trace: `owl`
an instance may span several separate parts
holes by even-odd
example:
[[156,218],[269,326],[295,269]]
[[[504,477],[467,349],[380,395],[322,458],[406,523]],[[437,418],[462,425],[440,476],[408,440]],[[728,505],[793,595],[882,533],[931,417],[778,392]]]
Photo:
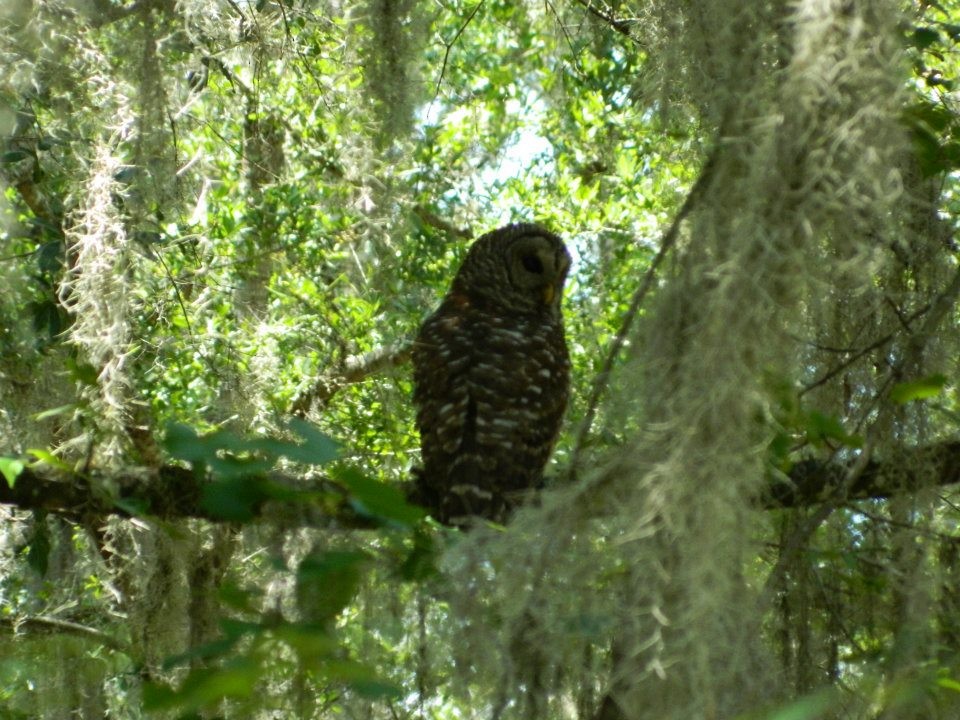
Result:
[[416,474],[412,499],[430,510],[439,522],[464,527],[481,518],[504,523],[515,506],[541,484],[543,470],[557,437],[568,398],[570,365],[560,306],[563,286],[570,264],[570,255],[559,237],[535,224],[512,224],[481,236],[470,248],[439,308],[422,323],[413,348],[415,418],[420,433],[423,467]]

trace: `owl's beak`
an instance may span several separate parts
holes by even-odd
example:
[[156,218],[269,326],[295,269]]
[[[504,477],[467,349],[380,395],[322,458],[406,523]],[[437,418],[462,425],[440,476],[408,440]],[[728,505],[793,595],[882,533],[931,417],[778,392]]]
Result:
[[543,287],[543,301],[545,305],[549,305],[553,302],[556,292],[555,288],[551,283]]

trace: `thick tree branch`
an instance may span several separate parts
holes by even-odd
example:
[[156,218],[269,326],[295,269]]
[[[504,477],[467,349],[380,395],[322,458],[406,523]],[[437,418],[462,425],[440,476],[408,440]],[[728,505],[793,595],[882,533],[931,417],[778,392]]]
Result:
[[[168,465],[156,469],[136,468],[109,476],[71,473],[42,466],[24,469],[12,488],[0,477],[0,502],[27,510],[40,510],[73,518],[112,514],[122,516],[144,515],[161,519],[198,518],[216,522],[227,521],[205,499],[216,483],[196,476],[190,469]],[[870,498],[887,498],[960,482],[960,444],[959,440],[917,448],[904,449],[887,459],[867,461],[856,473],[851,473],[852,464],[815,460],[802,461],[794,466],[787,479],[773,483],[756,504],[765,509],[784,509]],[[251,504],[252,518],[268,522],[282,515],[284,522],[305,526],[370,527],[369,521],[356,515],[345,502],[306,507],[296,499],[276,500],[266,493],[262,501]],[[273,474],[268,481],[295,489],[300,484],[292,477]]]
[[[0,504],[12,505],[24,510],[39,510],[78,521],[107,515],[154,518],[163,521],[182,519],[201,519],[216,523],[256,521],[292,527],[370,528],[377,524],[369,518],[360,515],[349,505],[347,493],[331,483],[311,480],[310,488],[322,492],[306,492],[302,479],[279,473],[231,480],[227,488],[223,483],[199,476],[187,467],[166,465],[159,468],[136,467],[114,474],[69,472],[44,466],[23,469],[12,488],[0,475]],[[236,497],[248,517],[238,521],[235,502],[232,497],[227,500],[230,508],[221,507],[227,495]]]
[[[200,506],[203,484],[190,469],[169,465],[155,469],[134,468],[126,472],[103,478],[95,474],[72,473],[43,466],[23,469],[12,488],[0,477],[0,503],[14,505],[22,509],[40,510],[73,518],[112,514],[129,517],[135,513],[134,508],[142,508],[145,512],[162,519],[194,517],[212,519]],[[116,488],[116,496],[106,491],[107,487]]]
[[834,502],[870,498],[887,498],[929,488],[960,483],[960,440],[922,447],[903,449],[894,456],[880,460],[872,459],[851,476],[850,470],[855,463],[832,463],[810,459],[797,463],[789,472],[789,480],[771,485],[760,504],[766,508],[789,508],[815,505],[824,502]]

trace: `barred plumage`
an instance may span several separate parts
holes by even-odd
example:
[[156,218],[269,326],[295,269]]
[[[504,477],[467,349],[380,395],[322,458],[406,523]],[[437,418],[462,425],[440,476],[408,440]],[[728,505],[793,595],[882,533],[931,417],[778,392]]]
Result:
[[571,259],[560,238],[537,225],[515,223],[480,237],[471,247],[442,304],[421,326],[413,351],[415,397],[424,468],[418,472],[413,499],[427,507],[439,522],[466,526],[473,516],[503,522],[516,504],[541,483],[544,468],[558,434],[569,392],[569,362],[560,308],[563,285]]

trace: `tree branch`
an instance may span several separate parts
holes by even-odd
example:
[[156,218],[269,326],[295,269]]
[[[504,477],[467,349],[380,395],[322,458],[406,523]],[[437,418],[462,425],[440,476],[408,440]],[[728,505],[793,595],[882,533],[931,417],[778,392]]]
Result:
[[314,403],[324,404],[346,386],[360,382],[373,375],[401,366],[409,360],[412,352],[412,344],[408,343],[398,347],[379,348],[360,356],[350,356],[341,370],[320,377],[311,388],[299,394],[291,404],[290,413],[302,418],[310,409]]
[[484,4],[485,0],[480,0],[472,10],[459,28],[450,42],[442,41],[445,46],[445,51],[440,72],[436,84],[435,94],[431,104],[437,100],[439,96],[441,87],[447,68],[451,51],[453,47],[474,18],[477,13]]
[[[238,522],[231,512],[226,515],[218,505],[225,494],[222,482],[201,477],[188,468],[172,465],[156,468],[134,467],[115,474],[69,472],[42,465],[26,468],[20,473],[12,489],[0,475],[0,504],[12,505],[24,510],[39,510],[80,522],[93,517],[111,515],[127,518],[138,517],[167,521],[182,519],[200,519],[215,523]],[[311,479],[310,488],[315,492],[322,483],[321,493],[305,492],[303,479],[278,473],[234,479],[227,491],[233,495],[241,495],[240,501],[250,518],[239,522],[265,522],[285,527],[348,528],[370,528],[376,526],[372,520],[359,514],[349,505],[347,492],[330,483]]]
[[[0,504],[12,505],[25,510],[41,510],[75,519],[110,514],[126,517],[141,515],[160,519],[197,518],[215,522],[228,521],[204,502],[208,489],[216,487],[217,481],[197,477],[191,469],[172,465],[155,468],[134,468],[111,475],[68,472],[42,466],[23,469],[12,488],[0,477]],[[762,509],[785,509],[871,498],[888,498],[930,488],[960,483],[960,440],[915,448],[906,448],[883,460],[871,459],[853,472],[856,460],[846,463],[807,459],[794,465],[787,479],[773,482],[755,504]],[[319,509],[293,495],[292,499],[276,500],[266,493],[262,502],[253,503],[250,508],[253,520],[275,522],[281,513],[283,522],[301,526],[371,527],[370,522],[354,513],[346,502],[330,503]],[[250,477],[251,484],[263,479],[290,488],[302,487],[299,479],[275,473],[266,478]],[[111,493],[103,492],[104,487],[112,488]]]
[[123,643],[111,635],[101,630],[71,621],[49,616],[30,616],[19,618],[0,618],[0,626],[6,626],[15,634],[19,633],[25,628],[40,632],[65,633],[89,639],[117,651],[129,653],[129,648]]
[[442,218],[425,206],[417,203],[413,208],[414,214],[426,225],[442,231],[451,236],[466,239],[472,239],[473,233],[468,229],[459,228],[452,223]]
[[587,12],[611,27],[612,29],[621,34],[636,42],[631,32],[631,22],[614,16],[609,12],[600,9],[594,5],[593,0],[576,0],[577,4],[584,8]]
[[767,509],[805,507],[823,503],[871,498],[880,499],[915,492],[923,489],[960,483],[960,440],[921,447],[902,449],[893,456],[882,460],[872,459],[854,474],[850,473],[857,461],[842,463],[808,460],[795,463],[789,474],[789,481],[772,483],[758,504]]

